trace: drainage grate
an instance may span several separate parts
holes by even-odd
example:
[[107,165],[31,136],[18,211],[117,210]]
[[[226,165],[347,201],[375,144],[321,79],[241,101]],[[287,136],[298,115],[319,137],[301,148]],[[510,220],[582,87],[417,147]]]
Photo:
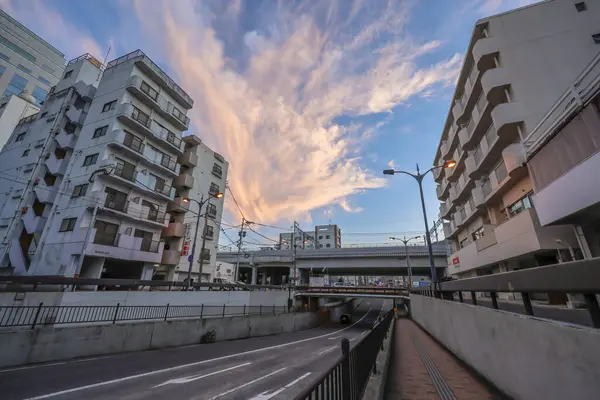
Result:
[[427,352],[423,350],[416,339],[413,339],[416,348],[438,393],[441,399],[442,400],[457,400],[452,391],[438,369],[437,368]]

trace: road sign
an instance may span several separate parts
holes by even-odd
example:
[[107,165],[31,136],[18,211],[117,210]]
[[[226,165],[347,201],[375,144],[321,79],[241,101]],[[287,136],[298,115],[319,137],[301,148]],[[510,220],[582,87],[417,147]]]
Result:
[[193,255],[190,254],[188,257],[188,262],[191,262],[193,259]]

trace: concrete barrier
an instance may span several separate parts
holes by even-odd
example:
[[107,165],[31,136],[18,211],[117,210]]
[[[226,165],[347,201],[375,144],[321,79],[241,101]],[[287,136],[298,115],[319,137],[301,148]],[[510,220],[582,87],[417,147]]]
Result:
[[277,334],[307,329],[317,326],[318,316],[312,313],[298,313],[294,314],[268,315],[245,317],[233,317],[218,319],[179,320],[163,322],[148,322],[95,326],[88,326],[0,332],[0,367],[12,366],[69,359],[74,358],[180,346],[200,343],[201,337],[210,330],[216,330],[217,341],[230,340]]
[[502,391],[513,399],[558,399],[596,400],[600,391],[600,330],[527,316],[456,302],[436,299],[418,295],[411,295],[411,313],[413,320],[462,360]]

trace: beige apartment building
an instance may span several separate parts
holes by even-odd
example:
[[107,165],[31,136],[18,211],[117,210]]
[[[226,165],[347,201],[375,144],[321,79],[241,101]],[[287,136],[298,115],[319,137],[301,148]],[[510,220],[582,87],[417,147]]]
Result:
[[439,169],[435,171],[441,218],[445,219],[444,233],[452,242],[452,253],[448,260],[448,276],[469,277],[556,263],[559,259],[559,251],[568,250],[569,256],[580,258],[581,252],[572,227],[567,225],[542,226],[536,210],[536,199],[532,198],[534,186],[526,165],[526,154],[521,142],[533,130],[555,101],[600,51],[599,39],[600,1],[549,0],[477,21],[468,48],[434,162],[437,166],[450,159],[458,162],[454,169]]

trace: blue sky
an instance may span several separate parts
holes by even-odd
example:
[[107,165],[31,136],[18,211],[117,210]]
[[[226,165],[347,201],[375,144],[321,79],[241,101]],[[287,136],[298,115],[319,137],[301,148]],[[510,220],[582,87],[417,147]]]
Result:
[[[344,242],[385,242],[390,233],[423,232],[422,218],[417,183],[407,176],[382,177],[381,171],[389,165],[413,172],[417,162],[424,170],[431,166],[448,110],[455,82],[476,19],[534,2],[529,0],[304,0],[193,1],[189,0],[107,0],[100,2],[65,0],[0,0],[0,7],[73,59],[86,51],[103,60],[110,46],[109,60],[140,48],[162,67],[195,99],[195,107],[190,112],[192,131],[230,161],[229,185],[247,218],[267,224],[288,227],[297,219],[307,229],[315,224],[338,223],[343,232],[356,234],[344,236]],[[426,179],[424,187],[429,220],[437,219],[439,205],[432,177]],[[229,197],[225,220],[239,224],[240,215]],[[248,240],[258,243],[270,243],[257,235]],[[266,236],[276,235],[275,229],[262,229]],[[229,237],[235,238],[235,230],[227,230]],[[382,235],[360,235],[364,232],[376,232]]]

